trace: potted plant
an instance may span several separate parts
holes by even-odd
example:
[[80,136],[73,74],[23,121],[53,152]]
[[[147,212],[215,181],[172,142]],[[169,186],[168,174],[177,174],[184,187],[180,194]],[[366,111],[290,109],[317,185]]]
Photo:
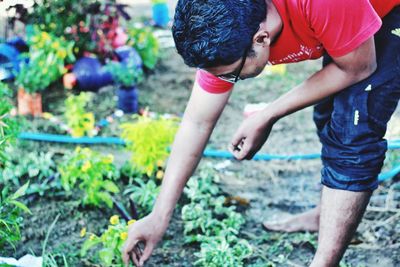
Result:
[[137,89],[136,85],[143,79],[143,72],[141,68],[135,64],[134,60],[127,60],[123,62],[110,61],[106,66],[107,70],[111,73],[114,83],[118,85],[118,89],[117,93],[118,97],[118,109],[120,109],[125,113],[138,113],[138,96]]
[[66,71],[64,66],[67,59],[70,63],[75,59],[72,52],[74,43],[66,41],[64,38],[59,38],[51,35],[46,32],[41,31],[36,28],[30,34],[28,31],[28,41],[30,48],[29,53],[24,54],[25,59],[21,63],[20,69],[16,76],[15,82],[19,86],[18,93],[18,111],[20,115],[26,115],[30,114],[34,116],[38,116],[42,114],[42,99],[41,92],[47,88],[52,83],[61,77]]
[[155,66],[159,58],[160,51],[159,46],[160,48],[159,42],[157,38],[153,33],[152,28],[148,27],[138,27],[132,26],[127,29],[129,39],[127,45],[133,47],[139,54],[142,60],[145,67],[149,69],[154,69]]
[[168,24],[170,20],[169,13],[168,5],[166,0],[151,0],[153,5],[152,8],[153,19],[156,26],[162,27],[166,27]]

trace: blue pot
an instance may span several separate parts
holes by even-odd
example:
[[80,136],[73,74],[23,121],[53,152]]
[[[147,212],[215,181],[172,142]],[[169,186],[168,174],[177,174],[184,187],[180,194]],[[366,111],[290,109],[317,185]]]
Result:
[[118,102],[118,109],[122,110],[125,113],[136,113],[139,111],[138,98],[138,94],[136,86],[131,86],[133,87],[121,87],[117,90]]
[[153,19],[156,25],[162,27],[166,27],[169,21],[170,21],[168,5],[165,3],[157,3],[159,4],[154,4],[152,7]]
[[106,69],[100,62],[97,58],[87,57],[83,57],[77,61],[73,68],[73,73],[76,75],[78,88],[83,91],[94,91],[94,92],[98,91],[101,87],[112,84],[113,80],[111,74]]
[[11,79],[14,77],[14,73],[17,73],[19,70],[20,59],[19,55],[20,55],[19,51],[14,47],[8,44],[6,44],[2,43],[1,45],[0,43],[0,81],[3,80]]

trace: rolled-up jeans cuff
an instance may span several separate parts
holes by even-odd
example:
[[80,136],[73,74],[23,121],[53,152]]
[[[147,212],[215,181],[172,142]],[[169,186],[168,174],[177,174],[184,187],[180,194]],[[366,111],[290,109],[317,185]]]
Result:
[[371,192],[377,189],[379,183],[378,178],[376,174],[370,175],[365,175],[358,177],[355,175],[349,176],[339,173],[329,166],[324,166],[321,172],[322,176],[321,183],[326,186],[332,189],[344,190],[348,191],[359,192],[367,192],[367,191]]

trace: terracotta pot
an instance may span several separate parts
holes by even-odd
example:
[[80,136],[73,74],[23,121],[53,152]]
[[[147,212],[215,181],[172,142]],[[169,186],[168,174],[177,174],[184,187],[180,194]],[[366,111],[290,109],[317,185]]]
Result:
[[21,87],[18,91],[18,114],[20,115],[24,115],[41,116],[42,114],[42,97],[40,93],[29,94],[22,88]]

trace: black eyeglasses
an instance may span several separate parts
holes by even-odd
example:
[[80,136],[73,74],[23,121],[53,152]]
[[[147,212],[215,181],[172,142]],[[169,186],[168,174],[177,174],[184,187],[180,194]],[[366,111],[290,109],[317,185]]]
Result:
[[236,72],[228,74],[220,75],[216,76],[220,79],[231,83],[235,83],[239,80],[241,80],[240,76],[248,55],[248,51],[250,50],[251,46],[246,48],[244,53],[242,57],[242,60]]

